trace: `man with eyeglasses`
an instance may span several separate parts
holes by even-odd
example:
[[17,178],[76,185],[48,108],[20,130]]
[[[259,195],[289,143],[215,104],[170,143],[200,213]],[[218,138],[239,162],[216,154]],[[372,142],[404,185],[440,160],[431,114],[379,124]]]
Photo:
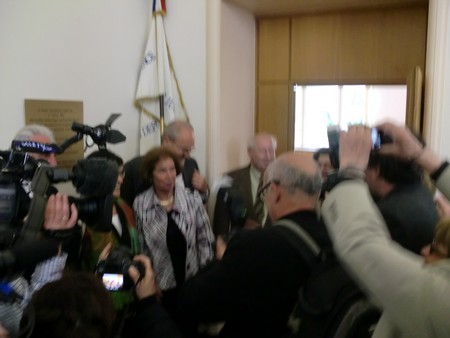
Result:
[[307,263],[298,252],[298,242],[291,230],[282,226],[276,226],[277,222],[283,219],[291,220],[310,234],[320,246],[330,248],[331,244],[324,225],[317,219],[316,208],[322,184],[321,172],[313,159],[304,157],[294,151],[282,155],[268,165],[263,177],[263,184],[257,195],[264,201],[274,226],[239,232],[231,237],[221,260],[214,261],[211,266],[186,282],[181,291],[179,301],[181,314],[187,316],[187,320],[208,322],[215,321],[225,321],[221,334],[224,337],[247,337],[270,338],[286,337],[287,332],[287,322],[298,296],[298,291],[305,281],[310,271]]
[[[424,264],[423,258],[408,251],[392,241],[388,229],[371,196],[369,188],[364,179],[372,145],[370,128],[359,126],[353,126],[346,132],[341,132],[340,141],[340,167],[338,177],[340,181],[327,196],[321,210],[332,240],[336,253],[358,283],[381,308],[383,313],[372,337],[418,337],[437,338],[450,336],[450,322],[447,317],[450,312],[450,300],[448,296],[450,289],[449,229],[448,225],[439,224],[435,231],[435,242],[423,251],[428,264]],[[441,160],[419,141],[408,128],[387,123],[376,127],[391,138],[394,142],[380,146],[380,153],[413,162],[430,173],[438,188],[448,199],[450,195],[450,174],[449,163]]]
[[[200,174],[198,165],[195,159],[190,156],[195,144],[195,137],[193,128],[189,122],[179,120],[175,120],[167,125],[164,130],[162,137],[162,145],[169,147],[178,155],[182,169],[181,175],[177,178],[177,182],[192,190],[197,190],[200,194],[204,203],[206,203],[209,196],[209,187],[205,177]],[[149,188],[149,185],[140,178],[140,165],[142,156],[139,156],[126,163],[124,169],[126,173],[121,190],[121,196],[129,205],[133,205],[134,198],[139,194]]]

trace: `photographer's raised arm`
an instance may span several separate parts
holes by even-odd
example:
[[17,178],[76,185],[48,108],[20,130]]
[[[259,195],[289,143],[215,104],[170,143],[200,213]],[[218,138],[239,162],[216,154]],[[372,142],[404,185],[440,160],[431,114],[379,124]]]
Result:
[[423,145],[411,131],[409,128],[389,123],[383,123],[376,128],[392,138],[393,142],[391,143],[382,145],[380,149],[380,154],[392,155],[405,160],[415,161],[420,166],[431,174],[437,170],[442,165],[443,161],[433,154],[429,148]]
[[429,173],[432,179],[434,179],[439,190],[448,198],[450,198],[450,170],[448,170],[448,162],[442,160],[437,156],[426,146],[420,143],[420,142],[407,127],[398,126],[391,123],[385,123],[377,127],[377,128],[393,139],[393,143],[383,145],[380,149],[380,153],[395,156],[407,160],[414,161],[421,167]]
[[[342,132],[340,140],[341,180],[329,193],[322,206],[322,213],[336,252],[340,259],[359,285],[378,303],[383,311],[383,315],[376,329],[374,336],[381,337],[390,336],[394,331],[403,337],[439,337],[448,336],[449,328],[442,314],[450,312],[450,302],[443,296],[448,288],[448,276],[443,273],[434,273],[424,267],[423,258],[413,254],[392,241],[383,219],[370,194],[368,187],[363,178],[371,148],[370,129],[362,126],[349,127],[348,132]],[[437,171],[442,166],[441,162],[417,141],[410,131],[389,124],[380,126],[380,130],[391,136],[394,140],[393,144],[382,145],[381,150],[384,154],[391,154],[410,160],[415,160],[427,170]],[[450,175],[448,169],[441,174],[438,182]]]

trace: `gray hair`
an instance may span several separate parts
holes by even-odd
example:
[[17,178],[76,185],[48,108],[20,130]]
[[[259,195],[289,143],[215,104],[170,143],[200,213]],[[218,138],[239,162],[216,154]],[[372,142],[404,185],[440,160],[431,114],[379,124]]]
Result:
[[272,142],[274,149],[278,148],[277,147],[277,141],[276,137],[272,134],[266,133],[259,133],[257,134],[256,134],[249,139],[247,143],[247,149],[254,149],[256,146],[256,139],[257,137],[266,136],[270,138]]
[[18,131],[14,138],[14,140],[19,141],[30,141],[34,136],[38,135],[42,135],[46,137],[50,140],[50,143],[56,143],[55,138],[53,132],[47,127],[43,125],[36,124],[32,124],[24,127]]
[[162,137],[164,139],[168,139],[172,141],[176,141],[178,137],[178,136],[182,129],[187,128],[193,131],[193,127],[192,126],[189,122],[180,120],[175,120],[167,125],[164,129],[164,131]]
[[294,194],[298,189],[310,196],[314,196],[320,193],[323,181],[320,170],[316,170],[312,176],[298,168],[289,164],[281,159],[277,159],[268,166],[266,170],[268,181],[272,181],[277,183],[287,190],[289,194]]

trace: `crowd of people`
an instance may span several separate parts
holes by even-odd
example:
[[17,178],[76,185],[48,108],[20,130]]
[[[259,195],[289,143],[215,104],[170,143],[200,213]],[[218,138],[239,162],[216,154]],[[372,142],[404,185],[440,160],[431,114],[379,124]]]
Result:
[[[89,154],[86,158],[112,162],[117,173],[111,193],[113,202],[107,211],[111,217],[111,226],[101,228],[80,219],[75,205],[67,196],[49,190],[41,235],[35,241],[46,248],[46,255],[32,266],[16,266],[3,276],[0,304],[0,337],[150,337],[157,338],[242,337],[273,338],[294,337],[287,322],[311,273],[311,262],[299,253],[298,247],[307,246],[280,223],[290,222],[313,240],[322,252],[333,252],[353,281],[382,314],[373,337],[450,337],[450,325],[446,318],[450,305],[445,293],[450,287],[450,203],[450,171],[448,162],[441,160],[407,128],[387,123],[376,127],[391,139],[377,150],[372,149],[370,127],[354,126],[340,133],[338,169],[332,166],[330,149],[319,149],[311,158],[294,151],[276,155],[277,142],[273,134],[257,133],[247,143],[249,165],[226,172],[217,193],[213,216],[210,220],[206,207],[210,192],[206,177],[200,173],[197,162],[190,156],[195,144],[194,130],[188,122],[174,121],[165,128],[161,145],[126,163],[121,157],[104,148]],[[16,140],[50,144],[55,142],[51,131],[43,126],[30,125],[18,132]],[[33,193],[30,180],[22,180],[18,183],[20,202],[20,217],[25,218]],[[56,168],[57,160],[51,147],[47,153],[30,153],[36,158]],[[423,182],[427,174],[442,194],[435,204],[432,191]],[[18,263],[23,253],[19,237],[17,247],[2,248],[1,255],[13,252]],[[114,279],[114,290],[106,287]],[[24,224],[15,225],[22,233]]]

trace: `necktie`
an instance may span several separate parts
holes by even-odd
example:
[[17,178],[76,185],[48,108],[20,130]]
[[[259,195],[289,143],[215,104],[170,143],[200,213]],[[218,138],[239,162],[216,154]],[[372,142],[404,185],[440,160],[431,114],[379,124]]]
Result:
[[255,216],[255,221],[262,225],[262,223],[264,216],[264,204],[260,197],[259,196],[258,192],[260,191],[263,185],[263,176],[261,173],[261,175],[258,186],[256,198],[255,202],[253,207]]

